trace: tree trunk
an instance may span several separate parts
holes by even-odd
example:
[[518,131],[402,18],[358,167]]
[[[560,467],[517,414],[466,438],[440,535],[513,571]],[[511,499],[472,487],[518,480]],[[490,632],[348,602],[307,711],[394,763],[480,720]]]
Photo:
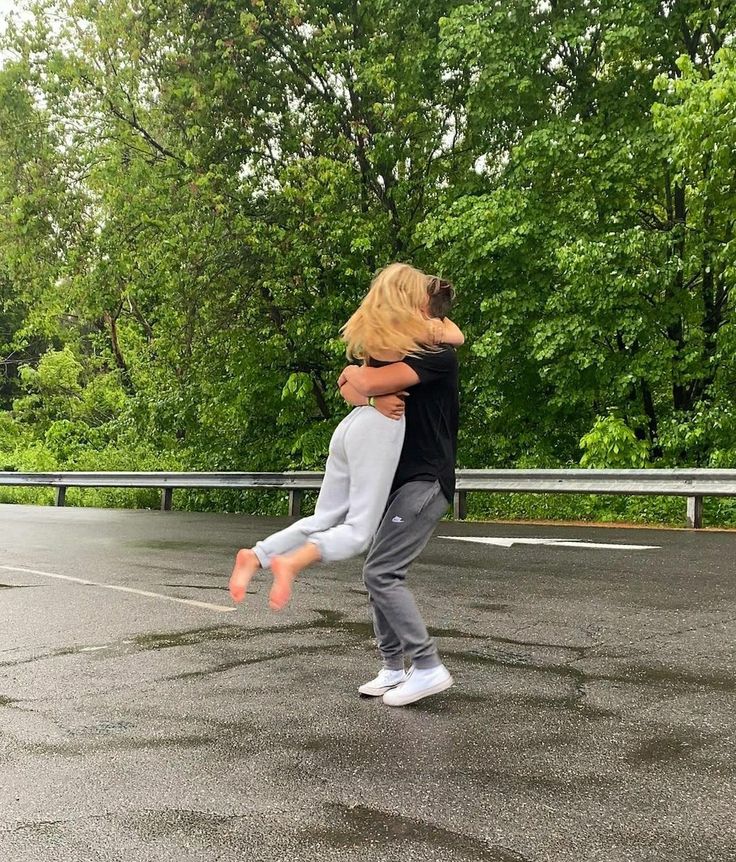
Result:
[[103,317],[104,323],[103,327],[108,333],[113,354],[117,368],[121,371],[121,380],[124,390],[129,394],[134,394],[134,388],[131,381],[129,369],[121,350],[119,343],[117,328],[117,321],[121,308],[120,306],[114,315],[107,311],[103,312]]
[[647,381],[641,381],[641,391],[644,410],[647,417],[647,422],[648,434],[651,446],[650,453],[653,459],[659,459],[662,455],[662,451],[658,436],[658,423],[655,406],[651,390]]
[[[681,183],[675,183],[672,195],[673,211],[673,235],[670,253],[670,258],[677,258],[680,263],[675,276],[673,285],[667,296],[667,305],[674,301],[675,306],[683,296],[684,290],[685,231],[686,215],[685,188]],[[667,324],[667,335],[675,348],[674,362],[672,370],[673,378],[672,389],[673,405],[676,410],[688,411],[692,405],[688,386],[676,379],[677,368],[684,353],[685,346],[683,322],[680,311],[676,310]]]

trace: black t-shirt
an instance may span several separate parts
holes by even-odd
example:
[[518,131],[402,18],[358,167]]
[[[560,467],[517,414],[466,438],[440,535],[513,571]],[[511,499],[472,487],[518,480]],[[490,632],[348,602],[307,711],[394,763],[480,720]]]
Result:
[[420,382],[408,390],[409,395],[406,399],[406,430],[404,442],[393,485],[393,491],[411,481],[439,481],[442,491],[451,503],[455,489],[455,471],[459,417],[459,385],[457,356],[453,347],[443,346],[437,350],[406,357],[402,360],[416,372]]

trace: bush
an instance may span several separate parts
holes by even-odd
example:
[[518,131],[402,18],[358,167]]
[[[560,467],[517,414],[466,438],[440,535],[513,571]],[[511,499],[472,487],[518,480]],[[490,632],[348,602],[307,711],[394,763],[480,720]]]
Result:
[[648,462],[648,441],[637,439],[634,433],[622,419],[612,414],[606,417],[597,416],[592,429],[580,440],[580,447],[584,453],[580,462],[581,466],[587,468],[644,468]]

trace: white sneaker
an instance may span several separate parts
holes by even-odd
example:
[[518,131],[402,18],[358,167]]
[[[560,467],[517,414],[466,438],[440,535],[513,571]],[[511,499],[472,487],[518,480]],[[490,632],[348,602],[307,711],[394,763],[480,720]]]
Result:
[[360,694],[377,697],[382,695],[403,682],[408,677],[403,669],[399,670],[395,670],[383,668],[379,673],[377,677],[369,682],[362,685],[358,688]]
[[382,701],[388,706],[403,706],[417,701],[428,696],[444,691],[454,684],[454,680],[444,665],[440,665],[429,669],[411,668],[405,681],[385,694]]

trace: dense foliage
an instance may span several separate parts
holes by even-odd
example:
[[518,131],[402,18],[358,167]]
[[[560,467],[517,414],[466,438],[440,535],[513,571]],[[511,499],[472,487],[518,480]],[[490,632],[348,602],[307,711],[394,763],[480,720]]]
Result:
[[[401,258],[453,279],[460,295],[456,316],[465,329],[461,466],[666,466],[733,466],[736,461],[736,336],[731,292],[736,281],[736,6],[689,0],[500,0],[496,2],[340,0],[62,0],[39,3],[30,22],[7,29],[0,80],[0,384],[0,467],[20,469],[275,469],[320,467],[331,431],[345,411],[333,384],[344,357],[338,330],[362,295],[376,266]],[[245,502],[210,496],[216,506]]]

